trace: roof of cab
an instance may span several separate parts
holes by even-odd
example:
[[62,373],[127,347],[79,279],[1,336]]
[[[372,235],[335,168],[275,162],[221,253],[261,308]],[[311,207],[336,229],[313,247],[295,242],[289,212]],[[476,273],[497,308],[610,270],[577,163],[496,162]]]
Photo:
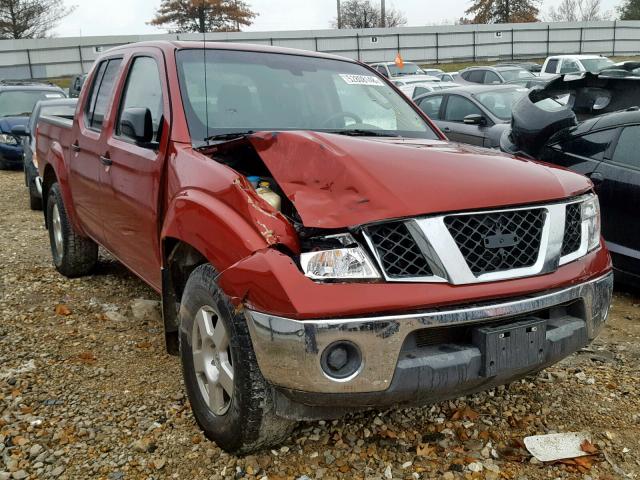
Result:
[[349,58],[331,54],[306,50],[256,44],[227,42],[199,41],[177,41],[159,40],[155,41],[138,42],[115,47],[103,52],[101,56],[108,56],[118,51],[135,49],[142,47],[154,47],[159,48],[167,52],[172,52],[177,50],[198,49],[204,48],[214,50],[229,50],[257,52],[296,55],[345,61],[355,63],[359,63],[357,61]]

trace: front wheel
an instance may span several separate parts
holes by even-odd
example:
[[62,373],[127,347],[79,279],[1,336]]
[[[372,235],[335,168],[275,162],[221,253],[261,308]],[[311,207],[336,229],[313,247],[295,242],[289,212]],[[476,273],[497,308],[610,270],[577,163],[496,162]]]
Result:
[[69,222],[58,182],[50,187],[47,199],[47,223],[53,260],[56,269],[66,277],[76,277],[88,274],[93,268],[97,262],[98,256],[98,245],[92,240],[77,234]]
[[211,265],[206,264],[196,268],[190,276],[183,294],[180,310],[180,352],[186,389],[196,421],[207,437],[229,453],[238,454],[248,453],[276,445],[286,440],[295,423],[277,416],[274,411],[271,391],[260,371],[255,356],[245,319],[236,313],[228,298],[215,282],[216,272]]

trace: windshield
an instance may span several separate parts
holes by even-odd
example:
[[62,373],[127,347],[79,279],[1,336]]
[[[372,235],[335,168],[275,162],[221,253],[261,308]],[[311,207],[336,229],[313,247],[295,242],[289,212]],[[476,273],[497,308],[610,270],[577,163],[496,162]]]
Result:
[[390,72],[391,76],[400,76],[409,75],[424,74],[424,71],[417,65],[413,63],[404,63],[403,68],[399,68],[396,64],[391,64],[387,65]]
[[508,90],[492,91],[476,94],[475,97],[478,101],[494,115],[503,120],[509,120],[511,117],[513,104],[519,100],[523,95],[527,93],[527,89],[521,88],[516,88]]
[[212,49],[206,50],[179,50],[177,57],[182,97],[190,133],[194,143],[203,143],[209,137],[242,132],[272,130],[310,130],[334,132],[370,132],[372,136],[382,135],[437,139],[436,134],[405,98],[365,67],[351,62],[295,55]]
[[506,81],[510,81],[520,79],[524,79],[535,78],[535,75],[528,71],[524,69],[510,69],[508,70],[499,70],[500,73]]
[[606,68],[608,68],[614,65],[614,62],[613,62],[607,58],[597,58],[595,59],[584,59],[580,60],[586,70],[587,71],[593,73],[597,73]]
[[30,116],[36,103],[40,100],[44,100],[65,97],[62,93],[52,91],[30,90],[9,90],[0,93],[0,117],[17,116]]

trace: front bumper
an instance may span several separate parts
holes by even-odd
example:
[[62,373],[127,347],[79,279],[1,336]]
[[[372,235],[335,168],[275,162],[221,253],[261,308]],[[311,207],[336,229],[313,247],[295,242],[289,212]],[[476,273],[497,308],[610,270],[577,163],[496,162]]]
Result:
[[[265,379],[292,400],[310,405],[329,405],[348,393],[350,406],[370,406],[441,399],[503,383],[556,362],[587,344],[598,335],[607,318],[613,287],[613,274],[563,289],[490,303],[398,315],[358,318],[299,321],[249,310],[245,313],[258,363]],[[507,367],[489,374],[485,371],[481,349],[465,333],[479,325],[515,322],[531,318],[544,320],[546,331],[540,356],[535,362],[512,369]],[[322,354],[327,347],[338,341],[347,341],[357,346],[362,356],[362,363],[358,373],[345,379],[335,379],[327,375],[321,365]]]
[[6,166],[11,167],[21,167],[23,164],[23,149],[21,145],[13,146],[15,145],[0,144],[0,159]]

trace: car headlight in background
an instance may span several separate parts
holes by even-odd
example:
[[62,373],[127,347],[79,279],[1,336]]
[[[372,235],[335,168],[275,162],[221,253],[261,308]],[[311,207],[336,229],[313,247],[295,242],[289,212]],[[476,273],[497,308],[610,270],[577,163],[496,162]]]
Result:
[[348,234],[341,234],[322,238],[322,243],[327,242],[327,246],[331,243],[335,244],[337,248],[324,248],[309,252],[302,253],[300,259],[301,268],[306,276],[315,280],[356,280],[379,279],[380,275],[365,250]]
[[598,247],[600,243],[601,230],[600,209],[598,197],[594,195],[583,202],[581,206],[581,215],[582,221],[586,226],[588,245],[587,251],[591,251]]
[[17,145],[18,143],[17,139],[11,135],[5,134],[0,134],[0,143],[3,144],[13,145]]

